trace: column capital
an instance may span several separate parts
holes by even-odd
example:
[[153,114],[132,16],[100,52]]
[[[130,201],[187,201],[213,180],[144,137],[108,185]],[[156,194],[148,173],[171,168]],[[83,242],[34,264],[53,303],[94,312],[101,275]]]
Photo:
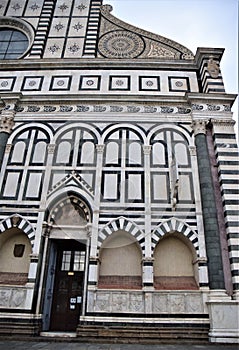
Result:
[[192,125],[192,127],[194,131],[194,135],[197,136],[199,134],[206,134],[206,126],[208,122],[207,120],[197,119],[198,120],[193,120]]
[[14,120],[15,112],[13,111],[5,111],[4,114],[2,114],[0,122],[0,132],[5,132],[9,134],[11,133],[15,124]]
[[48,153],[51,154],[53,154],[55,150],[56,145],[54,144],[48,144],[47,149],[48,149]]
[[189,146],[189,152],[191,156],[196,156],[196,147],[194,146]]
[[145,155],[150,155],[152,148],[152,146],[150,145],[144,145],[143,147],[143,151]]
[[20,93],[14,93],[16,94],[9,93],[5,93],[1,95],[1,101],[3,102],[4,106],[3,111],[2,109],[2,114],[3,114],[7,111],[14,111],[16,107],[18,102],[21,100],[22,96],[22,94]]
[[97,153],[103,153],[105,145],[101,144],[96,144],[96,149]]

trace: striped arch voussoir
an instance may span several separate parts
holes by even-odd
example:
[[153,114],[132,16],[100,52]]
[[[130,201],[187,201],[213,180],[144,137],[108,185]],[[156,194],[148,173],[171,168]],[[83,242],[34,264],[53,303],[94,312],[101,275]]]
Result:
[[173,232],[177,232],[182,234],[190,240],[194,247],[198,255],[199,253],[199,249],[198,236],[196,232],[192,230],[192,228],[184,222],[174,218],[171,219],[166,221],[162,223],[157,227],[153,233],[152,238],[152,249],[154,250],[159,240],[167,233]]
[[9,229],[13,228],[17,228],[22,230],[28,237],[31,243],[32,248],[33,247],[35,238],[35,233],[34,229],[30,223],[25,219],[19,215],[17,215],[15,214],[2,221],[0,224],[0,234]]
[[108,237],[114,232],[121,230],[123,230],[131,234],[138,242],[141,248],[143,253],[144,253],[145,249],[145,241],[143,232],[142,232],[136,224],[123,217],[120,217],[110,222],[105,226],[102,229],[99,234],[98,241],[98,249],[100,248],[103,242]]

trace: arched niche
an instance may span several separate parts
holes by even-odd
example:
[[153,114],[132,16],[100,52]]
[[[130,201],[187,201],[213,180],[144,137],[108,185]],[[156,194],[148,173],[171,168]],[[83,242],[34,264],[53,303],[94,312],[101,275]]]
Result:
[[0,236],[0,284],[7,284],[20,285],[26,283],[29,270],[30,262],[30,254],[32,253],[32,249],[31,244],[27,235],[21,230],[17,228],[11,228],[3,232]]
[[156,289],[169,290],[194,290],[198,289],[198,267],[196,261],[197,257],[196,252],[191,243],[187,238],[177,232],[173,232],[165,235],[163,238],[159,240],[154,252],[154,285]]
[[99,276],[99,282],[98,284],[99,288],[116,289],[142,289],[142,267],[141,269],[142,254],[141,250],[135,238],[125,231],[120,230],[111,234],[102,244],[99,254],[100,263]]

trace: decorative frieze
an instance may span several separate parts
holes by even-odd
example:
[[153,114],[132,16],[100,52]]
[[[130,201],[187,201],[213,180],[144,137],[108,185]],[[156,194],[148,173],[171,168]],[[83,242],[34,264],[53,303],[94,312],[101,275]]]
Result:
[[230,112],[231,110],[231,109],[230,105],[222,104],[192,104],[192,111],[199,112],[197,111],[204,112]]
[[[218,113],[222,114],[226,112],[230,112],[230,106],[223,104],[192,104],[191,108],[185,104],[185,106],[181,105],[152,105],[120,104],[113,105],[113,104],[105,105],[101,104],[93,105],[88,104],[76,105],[72,104],[70,105],[66,104],[58,105],[17,105],[14,110],[18,113],[39,113],[55,113],[59,112],[68,113],[72,112],[83,113],[89,112],[92,113],[101,113],[105,112],[116,113],[132,113],[161,114],[169,114],[188,115],[192,112],[199,112],[204,114],[207,113]],[[6,105],[5,110],[9,107]]]
[[19,113],[56,113],[60,112],[65,113],[101,113],[127,113],[134,114],[138,113],[153,114],[163,114],[188,115],[191,113],[191,109],[186,106],[173,106],[140,105],[134,105],[136,104],[128,105],[123,104],[121,105],[88,105],[75,105],[32,105],[18,106],[15,110]]
[[24,308],[27,294],[27,289],[24,289],[20,287],[18,288],[2,287],[0,290],[0,307],[3,308],[16,309],[20,309]]
[[[151,291],[146,294],[141,291],[108,291],[110,290],[104,291],[99,290],[93,293],[96,295],[91,300],[95,300],[95,304],[90,305],[90,312],[108,312],[116,313],[114,312],[125,313],[144,313],[147,307],[151,314],[204,314],[203,302],[201,293],[179,292],[171,292],[171,293]],[[148,296],[152,296],[152,306],[147,305],[151,298]]]

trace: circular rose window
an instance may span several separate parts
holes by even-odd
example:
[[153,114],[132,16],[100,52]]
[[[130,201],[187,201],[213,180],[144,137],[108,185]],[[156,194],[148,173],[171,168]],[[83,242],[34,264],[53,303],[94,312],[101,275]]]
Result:
[[14,29],[0,29],[0,59],[16,59],[20,57],[24,54],[28,47],[29,43],[27,36],[22,32]]
[[31,47],[33,43],[34,37],[34,31],[32,27],[29,23],[17,18],[5,17],[0,17],[0,60],[8,60],[21,58],[25,56]]

